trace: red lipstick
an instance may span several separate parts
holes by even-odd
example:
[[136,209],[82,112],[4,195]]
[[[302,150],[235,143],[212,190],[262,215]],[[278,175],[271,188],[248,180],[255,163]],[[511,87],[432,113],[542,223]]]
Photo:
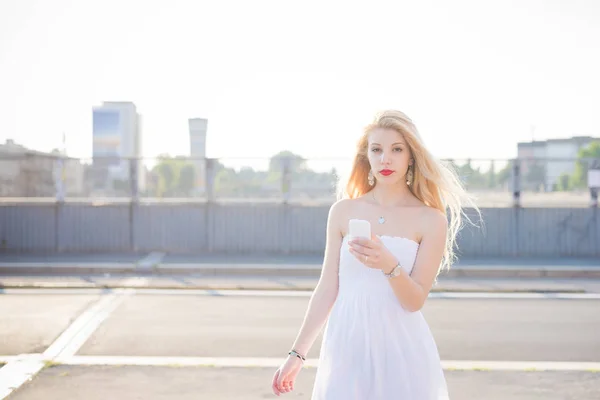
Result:
[[395,171],[387,169],[384,169],[379,171],[381,175],[388,176],[390,175]]

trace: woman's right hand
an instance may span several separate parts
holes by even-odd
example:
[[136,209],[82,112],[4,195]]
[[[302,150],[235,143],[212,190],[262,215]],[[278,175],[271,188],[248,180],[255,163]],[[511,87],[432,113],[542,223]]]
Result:
[[303,362],[298,357],[290,355],[282,366],[275,372],[272,383],[272,390],[275,395],[279,396],[283,393],[293,392],[295,380],[303,365]]

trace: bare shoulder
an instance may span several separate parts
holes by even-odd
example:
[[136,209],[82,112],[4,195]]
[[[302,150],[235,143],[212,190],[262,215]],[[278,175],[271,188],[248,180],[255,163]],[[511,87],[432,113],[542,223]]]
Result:
[[328,222],[330,226],[335,226],[341,228],[342,224],[344,220],[348,214],[352,203],[352,199],[340,199],[333,203],[329,209]]
[[352,199],[340,199],[333,203],[330,208],[329,212],[330,218],[338,218],[346,214],[350,208],[353,201]]
[[441,211],[432,207],[424,206],[421,210],[421,214],[423,223],[422,228],[425,235],[434,233],[438,233],[442,232],[445,233],[448,226],[448,220],[446,215]]

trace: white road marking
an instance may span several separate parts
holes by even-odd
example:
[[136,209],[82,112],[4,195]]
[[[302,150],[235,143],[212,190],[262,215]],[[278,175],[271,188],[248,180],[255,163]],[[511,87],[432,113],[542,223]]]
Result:
[[6,364],[10,362],[15,361],[21,358],[18,356],[1,356],[0,354],[0,363],[2,363]]
[[83,269],[96,268],[117,269],[130,268],[135,264],[128,262],[72,262],[67,261],[63,262],[16,262],[12,263],[8,262],[4,262],[0,263],[0,269],[12,269],[23,268],[24,270],[28,269],[43,268],[79,268]]
[[[4,399],[26,382],[32,379],[44,366],[46,362],[51,361],[59,362],[64,358],[68,358],[74,355],[98,327],[123,300],[125,296],[134,293],[136,289],[118,289],[111,294],[104,296],[97,302],[80,315],[46,350],[43,354],[36,354],[13,356],[5,366],[0,369],[0,400]],[[56,293],[51,288],[50,293]]]
[[132,287],[143,287],[147,286],[148,282],[148,278],[144,277],[132,277],[124,279],[121,283],[121,284],[127,288]]
[[41,359],[39,354],[35,355],[28,355],[28,357],[18,358],[10,362],[0,369],[0,399],[4,399],[23,384],[30,380],[45,366],[45,362]]
[[[124,281],[127,285],[136,287],[135,292],[138,295],[173,295],[182,296],[187,295],[200,296],[239,296],[272,297],[311,297],[313,290],[261,290],[227,289],[220,290],[206,289],[167,289],[145,288],[148,278],[134,277]],[[515,293],[501,292],[497,293],[485,292],[431,292],[429,298],[435,299],[561,299],[584,300],[600,300],[600,293],[533,293],[521,292]],[[53,294],[67,295],[77,294],[115,293],[119,291],[128,289],[92,288],[88,289],[82,288],[66,288],[62,289],[42,288],[11,288],[1,290],[0,294],[42,295]]]
[[[74,356],[61,357],[57,362],[64,365],[115,365],[150,366],[239,367],[254,368],[267,367],[271,368],[280,366],[285,358],[267,357],[244,357],[240,358],[230,357],[165,357],[143,356]],[[489,361],[467,360],[442,360],[443,369],[449,371],[568,371],[583,371],[600,373],[600,362],[566,362],[544,361]],[[310,358],[306,360],[305,367],[318,367],[318,358]]]
[[549,299],[600,299],[600,293],[563,293],[551,292],[547,293],[509,292],[496,293],[490,292],[434,292],[429,294],[429,298],[458,298],[465,299],[469,298],[480,299]]
[[461,360],[449,361],[442,361],[443,368],[447,370],[471,370],[494,371],[587,371],[600,373],[600,362],[567,362],[545,361],[475,361]]
[[123,292],[111,294],[102,298],[95,304],[78,317],[46,350],[42,355],[46,358],[57,361],[63,357],[73,356],[98,327],[120,304],[124,299],[124,295],[132,292],[126,289],[122,291]]
[[150,269],[158,267],[163,258],[165,257],[166,253],[160,252],[152,252],[137,262],[137,267],[143,269]]
[[71,295],[78,295],[85,294],[89,295],[94,294],[111,293],[116,291],[118,289],[96,288],[28,288],[12,288],[8,289],[1,289],[0,294],[9,295]]

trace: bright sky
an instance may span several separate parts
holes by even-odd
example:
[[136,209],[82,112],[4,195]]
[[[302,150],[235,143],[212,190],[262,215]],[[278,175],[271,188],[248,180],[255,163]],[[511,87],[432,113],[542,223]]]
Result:
[[66,134],[69,155],[91,157],[92,107],[106,101],[134,101],[143,117],[144,155],[150,157],[160,153],[189,154],[188,117],[209,118],[207,152],[209,157],[267,157],[285,148],[307,157],[350,157],[361,128],[379,108],[400,108],[413,118],[433,153],[439,157],[514,158],[517,142],[530,140],[533,125],[536,139],[582,135],[600,136],[600,2],[593,0],[509,0],[349,1],[274,1],[37,0],[0,0],[0,141],[11,138],[29,147],[44,151],[60,146],[62,131]]

